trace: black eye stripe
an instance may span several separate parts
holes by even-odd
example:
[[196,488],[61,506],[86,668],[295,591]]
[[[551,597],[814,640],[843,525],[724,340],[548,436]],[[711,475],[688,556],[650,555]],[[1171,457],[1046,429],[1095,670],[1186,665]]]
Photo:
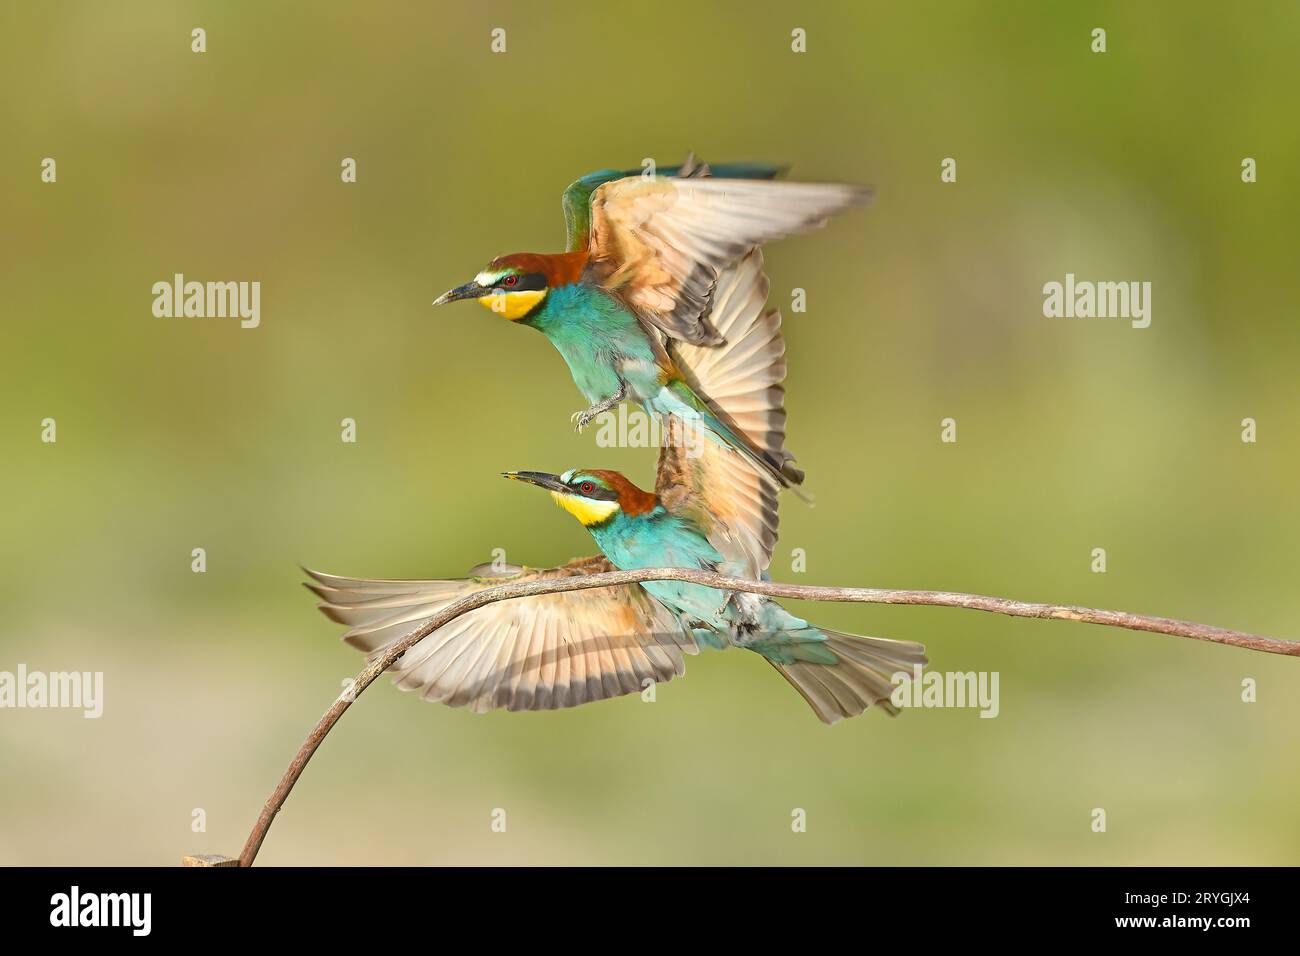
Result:
[[496,286],[510,292],[543,290],[547,287],[545,274],[540,273],[513,276],[517,280],[514,285],[505,285],[507,276],[497,281]]
[[[618,500],[618,493],[586,479],[581,479],[570,482],[570,487],[576,492],[584,497],[596,500],[607,500],[614,501]],[[588,483],[592,484],[592,489],[588,491],[584,490],[582,486]]]

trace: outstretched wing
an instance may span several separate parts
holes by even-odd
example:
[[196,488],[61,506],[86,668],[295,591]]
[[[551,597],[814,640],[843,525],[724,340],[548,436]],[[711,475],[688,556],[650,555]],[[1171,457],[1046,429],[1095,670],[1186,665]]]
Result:
[[591,219],[589,277],[618,295],[668,336],[695,344],[716,344],[723,340],[709,318],[712,294],[720,272],[754,246],[822,226],[833,214],[867,201],[871,194],[865,187],[846,184],[823,184],[708,177],[680,179],[635,176],[604,183],[591,195]]
[[[769,284],[764,272],[762,251],[756,248],[721,273],[714,292],[713,318],[726,344],[714,347],[669,343],[675,361],[694,391],[704,397],[715,413],[742,434],[794,484],[804,477],[785,448],[784,380],[786,368],[780,311],[766,309]],[[771,473],[756,468],[728,447],[689,432],[690,425],[674,417],[667,421],[656,484],[657,493],[670,511],[685,514],[706,531],[712,545],[730,561],[734,572],[757,578],[767,567],[777,539],[779,485]]]
[[[684,673],[684,654],[698,653],[695,643],[673,615],[636,584],[499,601],[457,617],[413,646],[392,666],[398,688],[419,691],[425,699],[483,712],[493,709],[541,710],[562,708],[643,691],[645,681],[664,682]],[[614,569],[604,557],[593,557],[546,569],[511,567],[495,573],[486,565],[472,570],[469,579],[398,581],[349,578],[307,571],[315,581],[306,586],[323,599],[320,608],[331,620],[351,627],[343,638],[373,659],[445,606],[470,593],[504,583],[598,573]]]
[[[591,195],[600,185],[620,179],[642,175],[642,170],[603,169],[587,174],[574,182],[563,192],[562,203],[565,217],[567,237],[566,251],[573,252],[587,248],[591,221],[590,204]],[[707,175],[741,179],[772,179],[781,173],[784,167],[776,164],[757,162],[728,163],[711,166],[699,160],[691,152],[680,166],[658,168],[658,175],[685,178]]]

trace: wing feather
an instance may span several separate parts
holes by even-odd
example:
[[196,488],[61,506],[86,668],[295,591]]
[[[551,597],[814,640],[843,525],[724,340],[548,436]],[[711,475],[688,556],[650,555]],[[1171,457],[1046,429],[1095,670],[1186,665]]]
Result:
[[[760,249],[754,248],[718,278],[713,315],[726,344],[708,347],[681,342],[671,343],[673,358],[694,391],[705,398],[711,409],[748,438],[766,459],[777,465],[790,480],[803,480],[785,446],[784,379],[786,368],[780,311],[766,309],[769,286]],[[688,442],[682,421],[669,419],[657,477],[657,492],[670,510],[686,514],[708,532],[711,542],[729,561],[733,572],[756,577],[767,569],[777,540],[779,482],[767,471],[758,469],[728,448],[698,435]]]
[[[694,640],[670,612],[638,585],[551,594],[497,602],[462,615],[417,643],[391,667],[397,687],[419,692],[425,699],[481,712],[496,708],[515,710],[557,709],[641,691],[643,680],[666,681],[684,673],[684,655],[698,653]],[[444,607],[467,594],[503,583],[601,572],[613,569],[606,559],[598,556],[547,569],[513,568],[507,572],[456,580],[428,581],[370,580],[307,572],[314,580],[307,586],[323,600],[319,607],[330,619],[349,627],[343,639],[366,653],[371,660]]]
[[861,186],[744,179],[644,177],[636,176],[604,182],[590,196],[589,275],[624,298],[634,309],[671,338],[698,344],[717,344],[723,339],[709,316],[719,273],[755,246],[823,226],[831,215],[869,200],[871,192]]

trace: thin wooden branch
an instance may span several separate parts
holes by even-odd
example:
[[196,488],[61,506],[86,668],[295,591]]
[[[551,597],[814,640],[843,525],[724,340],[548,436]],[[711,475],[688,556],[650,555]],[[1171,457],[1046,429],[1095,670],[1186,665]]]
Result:
[[320,719],[295,756],[262,811],[240,855],[240,866],[251,866],[272,823],[313,754],[355,698],[416,643],[462,614],[498,601],[545,594],[654,581],[682,581],[725,590],[812,601],[915,605],[966,608],[1019,617],[1076,621],[1181,637],[1289,656],[1300,656],[1300,641],[1272,638],[1181,620],[1082,607],[1025,602],[988,596],[941,591],[810,586],[748,580],[700,570],[667,568],[620,571],[503,584],[473,593],[447,606],[385,651],[384,655],[366,666]]

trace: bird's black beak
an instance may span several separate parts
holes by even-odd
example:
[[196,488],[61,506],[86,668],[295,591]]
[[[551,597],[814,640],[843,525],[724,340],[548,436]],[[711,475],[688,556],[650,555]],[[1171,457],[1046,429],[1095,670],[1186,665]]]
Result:
[[553,492],[572,493],[570,489],[555,475],[543,473],[524,471],[502,473],[502,477],[531,484]]
[[466,299],[475,299],[492,294],[492,290],[479,285],[476,281],[470,281],[443,294],[433,302],[435,306]]

